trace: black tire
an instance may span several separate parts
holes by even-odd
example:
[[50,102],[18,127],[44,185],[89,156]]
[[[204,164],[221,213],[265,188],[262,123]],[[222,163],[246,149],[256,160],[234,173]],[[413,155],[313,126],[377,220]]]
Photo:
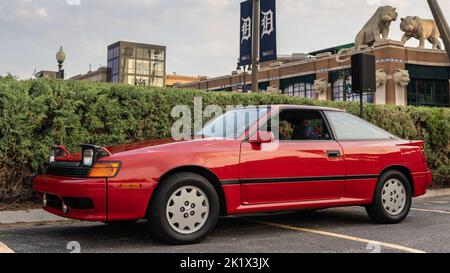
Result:
[[[375,191],[373,203],[365,208],[370,217],[375,223],[384,224],[397,224],[402,222],[408,215],[410,211],[412,203],[412,191],[411,186],[408,180],[405,175],[400,172],[396,171],[388,171],[381,176],[379,180]],[[400,181],[403,186],[405,190],[406,196],[406,203],[404,207],[401,212],[397,215],[391,215],[384,207],[382,198],[384,186],[392,179],[396,179]]]
[[[162,184],[158,187],[151,200],[148,218],[148,222],[153,235],[155,235],[157,239],[169,244],[178,245],[192,244],[197,243],[205,239],[215,227],[219,218],[220,206],[218,195],[213,185],[204,177],[194,173],[183,172],[172,175],[164,181],[161,181]],[[178,190],[187,186],[192,186],[201,190],[207,197],[209,204],[209,213],[203,226],[197,231],[191,234],[183,234],[175,230],[171,225],[166,215],[167,205],[172,195]]]

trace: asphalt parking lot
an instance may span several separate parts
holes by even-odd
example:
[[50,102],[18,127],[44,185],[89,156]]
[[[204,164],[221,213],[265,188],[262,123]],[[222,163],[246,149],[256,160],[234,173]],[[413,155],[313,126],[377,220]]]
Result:
[[160,243],[148,234],[146,222],[141,222],[128,226],[109,226],[99,223],[76,222],[76,221],[54,223],[22,224],[0,226],[0,251],[7,249],[19,253],[69,253],[72,246],[84,253],[108,252],[119,253],[240,253],[367,253],[373,252],[392,253],[424,252],[435,253],[450,253],[450,197],[444,197],[415,200],[410,216],[402,224],[388,226],[376,225],[371,222],[363,208],[357,207],[322,210],[310,215],[299,213],[282,213],[251,216],[222,218],[212,235],[200,244],[184,246],[169,246]]

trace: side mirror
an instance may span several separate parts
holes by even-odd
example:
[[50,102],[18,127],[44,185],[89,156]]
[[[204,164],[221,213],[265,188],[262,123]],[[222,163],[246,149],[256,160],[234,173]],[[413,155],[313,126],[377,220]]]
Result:
[[270,143],[274,141],[275,139],[274,133],[270,132],[263,131],[259,132],[259,130],[257,133],[250,138],[249,143],[259,145],[265,143]]

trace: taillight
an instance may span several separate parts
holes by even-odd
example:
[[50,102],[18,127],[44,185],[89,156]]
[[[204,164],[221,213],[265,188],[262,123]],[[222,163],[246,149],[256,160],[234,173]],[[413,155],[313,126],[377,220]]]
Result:
[[424,148],[422,146],[420,152],[420,153],[424,164],[428,165],[428,160],[426,152]]
[[90,172],[88,176],[92,178],[108,178],[115,177],[117,174],[121,166],[121,162],[97,162],[99,163],[95,163]]

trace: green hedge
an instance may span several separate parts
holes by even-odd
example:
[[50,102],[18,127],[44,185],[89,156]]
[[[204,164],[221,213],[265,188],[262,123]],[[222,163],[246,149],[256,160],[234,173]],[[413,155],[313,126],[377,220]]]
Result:
[[[90,83],[84,82],[47,80],[29,81],[19,81],[4,77],[0,82],[0,202],[21,201],[31,198],[31,177],[40,172],[48,157],[49,148],[54,144],[62,144],[73,150],[81,143],[92,143],[102,145],[110,145],[152,139],[170,137],[170,130],[174,119],[169,115],[175,105],[185,104],[193,106],[195,97],[202,97],[204,106],[211,104],[222,106],[231,105],[295,104],[328,106],[345,109],[353,114],[358,114],[358,105],[346,103],[320,102],[288,97],[280,95],[222,93],[208,93],[192,90],[177,90]],[[408,139],[424,139],[432,168],[435,176],[434,187],[450,186],[450,163],[449,159],[450,141],[450,109],[440,109],[369,105],[365,109],[365,115],[367,120],[401,137]]]

